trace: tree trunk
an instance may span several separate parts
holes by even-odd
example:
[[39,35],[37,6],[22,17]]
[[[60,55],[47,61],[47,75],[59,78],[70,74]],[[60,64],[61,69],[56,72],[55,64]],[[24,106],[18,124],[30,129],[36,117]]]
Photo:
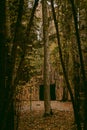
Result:
[[66,86],[66,83],[64,81],[63,86],[63,93],[62,100],[63,102],[68,101],[68,90]]
[[63,73],[67,86],[68,90],[70,94],[71,99],[73,107],[75,120],[77,124],[78,130],[81,130],[80,123],[78,119],[79,119],[79,118],[76,106],[74,98],[71,87],[69,81],[68,77],[64,63],[62,55],[61,45],[59,32],[59,28],[56,18],[55,9],[54,8],[53,1],[51,0],[52,11],[54,20],[55,27],[57,36],[57,40],[59,49],[59,54],[61,62]]
[[5,52],[5,46],[6,32],[6,26],[5,28],[6,20],[5,3],[7,1],[3,0],[4,1],[0,1],[0,130],[2,126],[2,119],[3,113],[2,115],[4,103],[5,101],[4,102],[5,96],[5,67],[6,69],[5,62],[5,54],[6,50]]
[[47,5],[47,1],[45,0],[42,1],[42,6],[43,20],[43,35],[44,49],[44,99],[45,113],[46,117],[48,114],[49,116],[51,111],[50,98],[50,80],[49,73],[50,69],[49,62],[49,45],[48,30],[48,16]]
[[80,124],[82,129],[85,130],[87,129],[87,125],[86,120],[87,122],[87,115],[86,117],[87,113],[87,106],[86,108],[87,104],[86,106],[87,102],[87,99],[86,101],[87,97],[86,94],[87,96],[87,85],[86,81],[87,83],[86,79],[85,70],[83,56],[81,45],[81,39],[79,38],[81,38],[79,33],[78,18],[77,17],[76,6],[79,7],[79,2],[80,2],[79,0],[77,4],[75,7],[74,0],[70,0],[72,8],[73,15],[74,19],[74,22],[76,34],[75,33],[77,42],[78,51],[80,66],[81,70],[80,68],[81,73],[80,71],[81,75],[80,73],[81,77],[80,75],[81,89],[79,93],[80,93],[80,107],[79,111],[80,117]]
[[[64,52],[64,58],[63,56],[64,63],[66,70],[67,76],[69,72],[68,73],[69,69],[69,63],[68,65],[69,61],[69,54],[68,50],[67,39],[65,39],[66,43],[64,43],[64,48],[63,46]],[[64,78],[63,83],[63,94],[62,101],[67,101],[68,99],[68,91],[67,86]]]
[[13,119],[12,114],[13,116],[12,112],[13,108],[12,106],[11,109],[10,108],[6,117],[5,113],[6,109],[7,111],[7,106],[6,108],[8,101],[8,96],[9,90],[7,84],[7,68],[6,64],[7,66],[8,49],[6,45],[6,1],[4,0],[2,1],[0,1],[0,13],[1,11],[0,18],[0,43],[1,41],[0,46],[0,130],[13,130]]

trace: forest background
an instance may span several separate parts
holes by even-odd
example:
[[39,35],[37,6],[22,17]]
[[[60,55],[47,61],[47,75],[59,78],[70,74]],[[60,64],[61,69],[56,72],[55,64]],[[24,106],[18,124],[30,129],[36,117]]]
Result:
[[[65,88],[68,89],[73,107],[74,115],[78,130],[87,129],[87,97],[87,60],[86,62],[87,56],[87,37],[86,39],[87,33],[87,1],[85,0],[81,1],[71,0],[60,1],[62,0],[55,1],[49,0],[50,1],[43,0],[42,2],[37,0],[33,1],[17,0],[4,0],[2,1],[0,0],[0,59],[0,130],[14,130],[14,113],[15,109],[14,104],[16,101],[16,91],[21,84],[26,83],[31,81],[32,77],[40,74],[44,66],[44,100],[45,110],[44,115],[47,116],[51,114],[50,99],[50,76],[49,74],[50,70],[50,66],[54,68],[56,72],[60,75],[58,76],[63,75],[64,79]],[[42,9],[37,7],[40,3],[42,5]],[[38,11],[41,12],[42,10],[42,15],[38,16]]]

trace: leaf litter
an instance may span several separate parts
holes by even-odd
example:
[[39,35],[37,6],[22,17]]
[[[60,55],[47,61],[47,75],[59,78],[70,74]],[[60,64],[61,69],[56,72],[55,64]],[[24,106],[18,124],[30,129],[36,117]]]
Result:
[[32,112],[27,111],[23,112],[20,112],[20,118],[18,126],[18,130],[76,130],[74,123],[74,120],[73,111],[65,111],[53,110],[53,115],[48,117],[44,117],[43,115],[44,111],[42,110],[37,111],[37,110],[35,111],[30,111]]

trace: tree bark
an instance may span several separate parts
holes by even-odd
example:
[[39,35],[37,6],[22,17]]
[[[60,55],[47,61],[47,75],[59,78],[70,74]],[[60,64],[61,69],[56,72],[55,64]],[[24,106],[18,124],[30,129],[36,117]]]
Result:
[[[7,65],[8,49],[6,43],[6,1],[4,0],[2,1],[0,1],[0,130],[8,130],[6,129],[11,130],[13,130],[13,119],[12,114],[13,116],[12,112],[13,108],[12,106],[11,109],[9,109],[7,116],[5,114],[6,108],[7,110],[6,106],[8,102],[8,92],[9,90],[7,86],[7,68],[6,64]],[[3,120],[6,118],[8,120]]]
[[47,4],[47,0],[43,0],[42,3],[42,7],[43,21],[43,35],[44,49],[44,102],[45,112],[45,116],[50,115],[51,110],[50,99],[50,79],[49,74],[50,70],[49,59],[49,44],[48,31],[48,27],[49,29],[48,24],[48,15]]

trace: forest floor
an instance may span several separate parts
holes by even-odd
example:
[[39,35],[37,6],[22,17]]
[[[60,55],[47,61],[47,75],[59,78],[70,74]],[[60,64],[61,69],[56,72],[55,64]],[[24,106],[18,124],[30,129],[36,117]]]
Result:
[[53,110],[53,115],[48,117],[44,117],[43,115],[44,113],[44,109],[43,107],[44,103],[42,102],[38,102],[34,101],[33,103],[32,101],[32,107],[30,108],[27,106],[23,107],[22,110],[21,112],[20,110],[20,117],[19,119],[18,130],[76,130],[74,123],[74,119],[72,106],[71,102],[67,102],[63,103],[65,102],[53,101],[51,102],[52,112]]

